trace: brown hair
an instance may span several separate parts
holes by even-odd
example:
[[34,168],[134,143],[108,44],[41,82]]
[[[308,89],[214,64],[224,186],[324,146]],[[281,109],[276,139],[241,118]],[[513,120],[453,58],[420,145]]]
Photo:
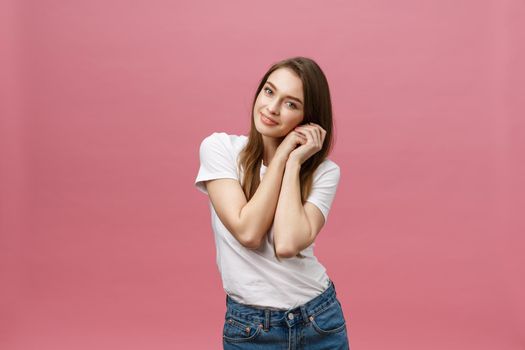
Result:
[[[302,82],[303,87],[304,103],[303,107],[304,115],[301,125],[311,122],[318,124],[326,131],[322,149],[310,157],[301,165],[300,176],[300,183],[302,203],[304,204],[311,190],[313,179],[313,174],[316,169],[325,159],[332,150],[332,131],[333,127],[331,99],[327,79],[318,64],[311,59],[299,56],[282,60],[272,65],[262,78],[255,93],[250,113],[251,115],[258,96],[266,81],[272,72],[280,68],[288,68],[295,72]],[[244,176],[241,185],[248,201],[252,198],[260,183],[260,169],[263,157],[263,144],[262,137],[256,128],[252,114],[251,121],[251,125],[247,144],[241,152],[239,158],[239,165],[244,171]],[[305,258],[300,253],[296,257]]]

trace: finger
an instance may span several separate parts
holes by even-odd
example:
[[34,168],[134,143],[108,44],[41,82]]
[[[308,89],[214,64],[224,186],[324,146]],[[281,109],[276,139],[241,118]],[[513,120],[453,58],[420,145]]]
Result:
[[321,138],[320,131],[319,127],[314,127],[313,133],[315,137],[316,142],[318,147],[321,147]]
[[319,125],[320,124],[313,123],[309,123],[305,125],[309,125],[319,129],[320,130],[324,131],[326,130]]
[[309,125],[305,126],[305,129],[309,131],[312,137],[312,141],[315,146],[317,147],[321,147],[321,141],[319,127],[317,126],[312,125],[308,124]]
[[304,138],[305,137],[304,133],[300,130],[299,129],[295,129],[294,131],[296,134],[297,135]]
[[300,127],[297,127],[293,130],[296,132],[301,136],[304,137],[304,128]]
[[324,142],[324,137],[326,133],[326,132],[320,125],[313,123],[308,123],[311,125],[315,127],[316,133],[316,134],[318,137],[319,146],[322,147],[322,146]]
[[298,137],[299,141],[301,144],[305,144],[307,141],[306,136],[301,133],[297,131],[294,131],[295,135]]
[[304,132],[309,143],[311,143],[315,145],[316,142],[313,130],[309,127],[305,127],[303,132]]

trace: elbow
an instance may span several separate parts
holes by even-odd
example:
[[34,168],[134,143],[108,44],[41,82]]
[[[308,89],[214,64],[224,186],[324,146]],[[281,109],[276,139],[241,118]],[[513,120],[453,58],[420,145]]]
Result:
[[276,245],[275,250],[276,248],[276,253],[277,257],[282,258],[291,258],[297,255],[299,253],[289,245]]
[[255,250],[259,248],[261,244],[261,242],[257,242],[257,241],[252,240],[250,241],[245,241],[241,243],[242,245],[248,249],[253,250]]
[[248,249],[255,250],[259,248],[262,243],[260,239],[256,239],[255,236],[251,235],[245,235],[244,237],[243,235],[239,241],[241,244],[242,245]]
[[261,246],[263,238],[262,232],[257,232],[257,230],[250,226],[246,224],[246,219],[242,220],[241,215],[242,211],[246,206],[241,209],[241,213],[239,213],[238,220],[239,223],[236,229],[236,237],[239,243],[246,248],[252,250],[256,250]]
[[278,258],[291,258],[297,255],[299,252],[293,241],[294,240],[289,239],[294,236],[292,232],[288,231],[284,232],[278,231],[274,231],[274,237],[275,253]]

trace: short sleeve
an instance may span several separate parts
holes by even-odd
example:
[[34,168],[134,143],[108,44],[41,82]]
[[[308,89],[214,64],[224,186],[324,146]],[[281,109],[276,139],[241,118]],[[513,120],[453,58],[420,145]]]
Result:
[[337,164],[329,160],[325,160],[325,162],[321,163],[314,173],[314,177],[312,189],[306,201],[311,202],[319,208],[325,219],[325,225],[336,193],[340,178],[340,169]]
[[204,138],[200,145],[199,151],[200,165],[197,176],[195,180],[195,185],[197,189],[206,194],[208,194],[204,182],[208,180],[223,178],[230,178],[239,180],[232,144],[231,143],[228,134],[222,132],[222,133],[215,132],[205,138]]

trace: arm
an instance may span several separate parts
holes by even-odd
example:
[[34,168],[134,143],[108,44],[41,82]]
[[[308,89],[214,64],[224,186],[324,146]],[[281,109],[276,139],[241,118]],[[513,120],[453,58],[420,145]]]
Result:
[[206,186],[211,202],[221,221],[242,245],[250,249],[257,249],[262,241],[265,235],[272,225],[276,208],[287,158],[288,154],[277,152],[268,166],[265,174],[255,193],[248,202],[241,187],[237,180],[224,178],[206,181]]
[[301,167],[301,163],[293,159],[288,159],[286,166],[274,220],[274,237],[276,252],[279,257],[288,258],[295,256],[301,251],[313,243],[318,233],[324,224],[325,219],[321,211],[314,204],[307,202],[303,206],[301,198],[300,187],[300,180],[299,176]]

